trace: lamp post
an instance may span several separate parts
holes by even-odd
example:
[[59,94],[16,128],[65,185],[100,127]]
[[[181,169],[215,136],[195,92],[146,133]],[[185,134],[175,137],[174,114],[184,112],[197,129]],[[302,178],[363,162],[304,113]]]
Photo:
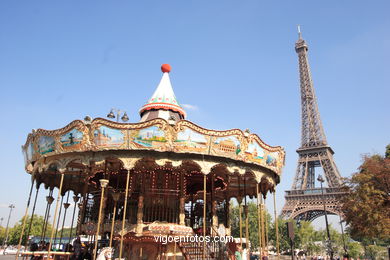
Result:
[[333,251],[331,245],[331,240],[329,228],[328,224],[328,220],[327,216],[325,200],[323,195],[324,195],[323,189],[323,185],[322,185],[324,181],[325,181],[321,175],[319,175],[317,179],[320,183],[322,198],[324,209],[325,220],[326,224],[326,228],[328,240],[328,245],[327,245],[329,249],[330,257],[332,260],[333,258]]
[[6,231],[5,230],[6,236],[6,237],[3,244],[3,247],[7,245],[8,239],[8,235],[9,235],[8,233],[9,223],[13,208],[15,208],[15,205],[11,204],[9,206],[10,210],[7,222]]
[[[112,108],[110,112],[107,115],[108,118],[112,119],[116,118],[118,123],[119,121],[120,118],[123,122],[127,122],[129,119],[129,117],[128,117],[126,112],[119,109],[113,108]],[[122,116],[122,117],[119,116],[123,115]],[[116,117],[115,115],[116,112]]]
[[4,219],[2,216],[0,219],[0,226],[2,226],[2,223]]
[[343,247],[345,256],[348,256],[348,252],[347,249],[344,235],[343,224],[342,225],[343,220],[341,219],[341,215],[340,217],[340,222],[342,235]]

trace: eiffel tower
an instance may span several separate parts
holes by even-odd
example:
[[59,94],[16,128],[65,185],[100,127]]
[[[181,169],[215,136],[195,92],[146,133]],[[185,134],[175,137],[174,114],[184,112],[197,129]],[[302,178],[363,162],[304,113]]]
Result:
[[[298,221],[302,220],[311,221],[325,214],[323,200],[325,200],[327,214],[333,214],[342,217],[343,215],[339,207],[339,202],[344,193],[341,188],[342,180],[333,158],[334,152],[327,142],[320,116],[308,61],[308,45],[303,39],[299,30],[299,38],[295,45],[295,49],[298,55],[299,63],[300,84],[301,98],[301,118],[302,122],[301,129],[301,146],[297,151],[299,158],[295,178],[291,190],[286,191],[285,198],[285,204],[282,210],[282,217],[294,219]],[[328,187],[324,188],[322,193],[321,188],[316,187],[315,183],[316,177],[315,169],[321,167],[325,176]]]

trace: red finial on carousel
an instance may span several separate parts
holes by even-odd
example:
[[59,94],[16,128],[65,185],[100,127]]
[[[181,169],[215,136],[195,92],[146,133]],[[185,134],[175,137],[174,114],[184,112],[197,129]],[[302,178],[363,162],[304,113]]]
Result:
[[165,73],[169,73],[171,70],[171,66],[168,64],[163,64],[161,67],[162,72]]

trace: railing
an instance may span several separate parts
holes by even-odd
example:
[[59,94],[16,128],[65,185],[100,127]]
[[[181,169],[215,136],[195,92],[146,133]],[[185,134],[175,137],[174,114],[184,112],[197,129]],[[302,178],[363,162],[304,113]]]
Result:
[[[226,259],[225,253],[227,252],[229,256],[235,255],[229,248],[226,243],[219,241],[218,242],[214,240],[204,243],[195,239],[191,240],[190,238],[185,242],[179,242],[179,247],[184,256],[186,260],[201,260],[206,259],[221,260]],[[214,227],[211,227],[213,234],[218,234]],[[195,242],[188,242],[193,241]]]
[[[318,195],[322,194],[321,188],[313,188],[315,189],[297,190],[292,190],[286,191],[286,195]],[[336,187],[332,188],[323,188],[323,193],[325,194],[334,193],[338,193],[343,192],[339,187]]]

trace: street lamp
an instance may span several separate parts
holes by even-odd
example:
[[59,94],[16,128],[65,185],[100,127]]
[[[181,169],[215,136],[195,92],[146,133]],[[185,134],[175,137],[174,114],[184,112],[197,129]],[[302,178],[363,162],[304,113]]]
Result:
[[[123,122],[127,122],[129,119],[129,117],[128,117],[126,112],[115,108],[112,108],[110,112],[107,115],[108,118],[112,119],[116,118],[118,123],[119,121],[120,118]],[[122,116],[122,117],[119,116],[123,115]],[[116,112],[116,117],[115,115]]]
[[6,237],[3,244],[3,248],[6,244],[7,246],[8,238],[9,233],[8,235],[8,233],[9,223],[11,215],[13,208],[14,208],[16,207],[12,204],[9,205],[10,210],[7,222],[6,230],[5,234],[6,232]]
[[4,219],[2,216],[0,219],[0,226],[2,226],[2,223]]
[[326,228],[328,240],[328,244],[330,256],[331,259],[333,259],[333,252],[331,244],[331,240],[329,228],[328,224],[328,220],[327,216],[326,207],[324,196],[323,187],[322,185],[324,181],[325,181],[321,175],[319,175],[317,179],[320,183],[322,198],[324,209],[325,220],[326,224]]
[[340,221],[342,236],[343,247],[344,251],[344,255],[347,256],[348,256],[348,252],[347,249],[344,235],[343,224],[342,225],[343,220],[341,219],[341,215],[340,217]]

